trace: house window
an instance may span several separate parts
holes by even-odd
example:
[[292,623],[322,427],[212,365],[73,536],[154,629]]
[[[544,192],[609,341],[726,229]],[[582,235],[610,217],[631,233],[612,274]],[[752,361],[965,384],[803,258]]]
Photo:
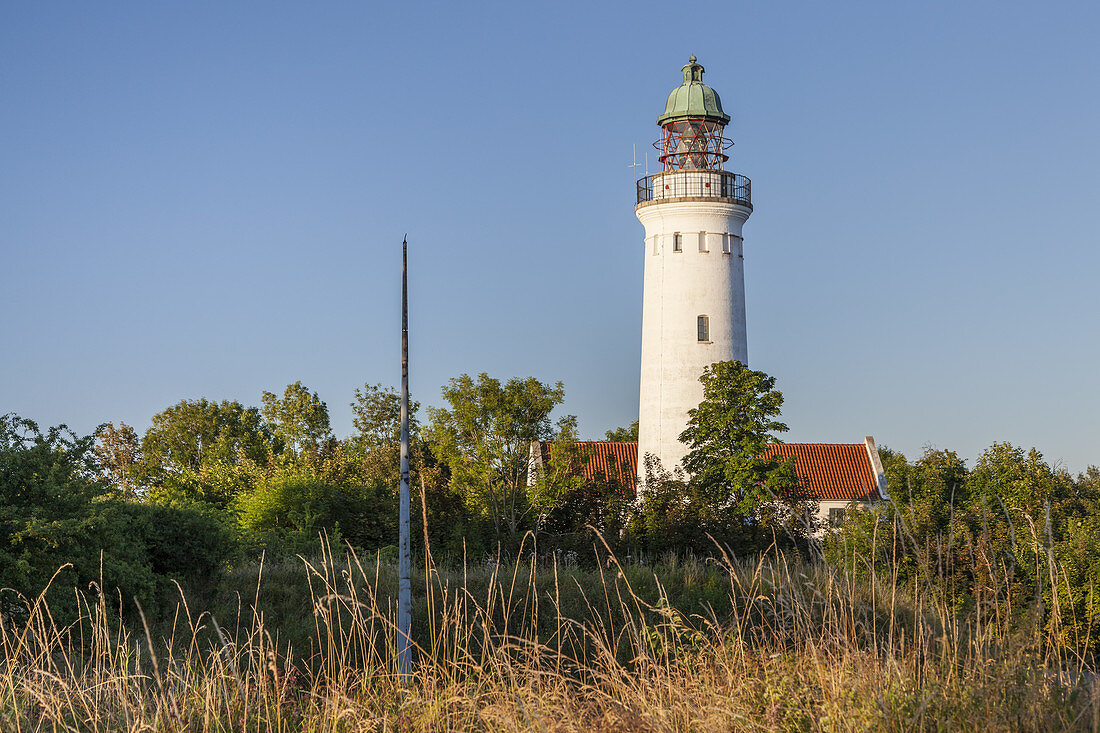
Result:
[[678,232],[673,234],[673,252],[682,252],[682,234]]
[[698,339],[699,342],[710,342],[709,333],[709,317],[705,315],[699,315],[697,319]]
[[843,524],[845,513],[845,508],[829,508],[829,521],[832,526],[839,526]]
[[708,252],[706,241],[706,232],[699,232],[698,247],[699,252]]

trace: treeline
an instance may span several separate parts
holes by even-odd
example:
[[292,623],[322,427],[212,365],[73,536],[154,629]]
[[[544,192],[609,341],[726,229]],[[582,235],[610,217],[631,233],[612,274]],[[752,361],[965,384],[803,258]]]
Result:
[[[259,408],[228,401],[184,400],[154,415],[146,433],[140,437],[130,426],[107,424],[98,429],[95,453],[98,475],[115,493],[144,504],[199,508],[220,516],[233,535],[234,551],[246,558],[308,554],[316,550],[321,536],[338,546],[346,542],[360,550],[373,551],[396,545],[400,401],[395,389],[365,384],[352,401],[354,434],[340,439],[332,434],[327,404],[299,381],[277,394],[264,391]],[[564,387],[530,378],[502,381],[483,374],[454,378],[442,391],[447,407],[427,410],[427,424],[421,424],[419,403],[410,404],[410,481],[414,505],[416,550],[423,551],[426,544],[437,558],[476,557],[517,551],[526,533],[569,532],[583,527],[600,513],[590,505],[583,514],[572,508],[566,478],[530,488],[527,483],[530,442],[550,440],[573,444],[577,421],[570,415],[553,424],[549,415],[564,399]],[[622,496],[624,486],[607,484],[606,490]]]
[[[550,418],[564,398],[564,387],[530,378],[457,377],[442,389],[443,407],[422,411],[413,403],[411,426],[412,539],[416,562],[473,563],[521,554],[593,564],[608,550],[624,557],[654,557],[670,553],[747,555],[773,549],[826,561],[857,574],[875,573],[934,588],[959,609],[1010,608],[1094,641],[1100,633],[1100,468],[1074,477],[1034,451],[996,443],[980,455],[971,470],[952,451],[930,450],[914,461],[887,449],[881,450],[892,501],[848,513],[841,528],[815,526],[816,505],[802,490],[790,463],[757,457],[788,428],[778,420],[783,400],[772,378],[735,361],[710,366],[702,377],[704,397],[681,437],[690,451],[682,467],[648,466],[644,502],[636,497],[628,469],[583,480],[579,470],[588,458],[577,444],[575,417]],[[396,555],[400,404],[394,389],[366,384],[353,395],[354,433],[341,439],[332,433],[326,402],[298,381],[278,393],[263,392],[259,406],[204,399],[180,401],[153,416],[143,436],[127,425],[106,423],[93,436],[78,436],[61,427],[45,430],[12,414],[0,419],[0,586],[33,598],[62,567],[49,602],[56,611],[76,607],[74,588],[108,592],[124,608],[153,608],[181,583],[191,592],[213,588],[223,570],[259,560],[315,555],[323,542],[389,558]],[[552,441],[550,459],[538,476],[528,477],[530,442]],[[14,618],[24,606],[10,591],[0,592],[0,613]],[[608,431],[609,439],[636,439],[637,425]]]
[[[397,540],[397,494],[399,482],[399,397],[393,389],[371,384],[355,391],[353,435],[340,439],[332,433],[327,404],[299,381],[279,393],[263,392],[258,408],[233,401],[183,400],[155,414],[143,436],[126,424],[104,423],[93,436],[78,436],[62,426],[46,430],[14,414],[0,417],[0,589],[0,613],[18,616],[25,604],[13,594],[34,597],[54,579],[49,603],[59,613],[76,610],[73,589],[104,589],[127,609],[137,600],[147,609],[174,592],[178,580],[199,593],[215,584],[222,569],[267,558],[317,554],[323,540],[335,548],[347,543],[359,551],[393,554]],[[552,424],[549,414],[564,400],[564,387],[530,378],[501,381],[482,374],[455,378],[442,390],[447,407],[428,410],[427,425],[420,424],[418,403],[411,406],[411,471],[415,551],[421,559],[428,547],[436,561],[473,560],[515,553],[535,535],[555,540],[560,551],[592,552],[591,525],[617,537],[631,496],[618,477],[582,487],[565,474],[527,487],[529,442],[550,439],[571,446],[577,423],[571,416]]]
[[[126,424],[104,423],[93,436],[76,436],[63,427],[42,431],[31,422],[9,414],[0,423],[0,585],[33,597],[63,565],[53,604],[75,603],[69,588],[111,589],[125,607],[133,598],[148,605],[174,588],[176,580],[199,588],[215,583],[220,569],[270,558],[317,554],[323,539],[336,548],[346,543],[361,552],[396,553],[400,399],[393,389],[369,384],[354,393],[354,434],[340,439],[332,433],[326,402],[299,381],[279,393],[263,392],[259,407],[233,401],[183,400],[155,414],[143,436]],[[756,549],[765,538],[755,514],[760,492],[743,492],[713,471],[699,470],[700,480],[689,487],[684,478],[655,469],[650,502],[636,502],[630,467],[586,481],[579,474],[588,457],[577,445],[576,418],[568,415],[553,423],[550,414],[564,399],[564,387],[530,378],[496,379],[483,374],[453,378],[442,390],[444,407],[428,409],[423,424],[417,402],[411,409],[411,475],[414,553],[437,562],[474,562],[532,552],[585,564],[609,549],[634,556],[705,550],[718,540],[739,552]],[[776,413],[782,400],[771,379],[737,364],[734,372],[712,375],[709,390],[718,385]],[[545,470],[528,480],[531,442],[552,440],[553,450]],[[759,452],[768,423],[738,438],[741,456]],[[775,467],[747,457],[745,481],[762,482]],[[636,439],[636,425],[607,432],[615,439]],[[700,456],[715,447],[710,439],[699,441]]]
[[928,449],[913,462],[898,452],[880,448],[891,500],[875,504],[865,511],[847,512],[843,525],[826,536],[824,548],[828,562],[859,575],[875,574],[928,588],[958,610],[961,618],[1010,614],[1047,633],[1052,643],[1075,649],[1094,649],[1100,639],[1100,468],[1093,466],[1075,476],[1060,466],[1048,463],[1039,451],[996,442],[978,456],[971,470],[953,450]]

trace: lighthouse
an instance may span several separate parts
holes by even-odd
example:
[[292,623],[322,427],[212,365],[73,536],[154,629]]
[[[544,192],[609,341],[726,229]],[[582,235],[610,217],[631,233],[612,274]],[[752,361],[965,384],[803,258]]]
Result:
[[684,82],[670,92],[664,111],[656,121],[662,133],[655,143],[662,171],[638,180],[635,212],[645,231],[638,459],[640,486],[645,479],[645,457],[653,455],[670,471],[679,466],[688,448],[678,440],[687,423],[688,411],[698,406],[703,396],[700,378],[706,366],[723,360],[747,360],[742,227],[752,212],[750,180],[725,168],[732,142],[724,136],[730,117],[724,112],[718,93],[702,81],[704,70],[693,55],[682,69]]

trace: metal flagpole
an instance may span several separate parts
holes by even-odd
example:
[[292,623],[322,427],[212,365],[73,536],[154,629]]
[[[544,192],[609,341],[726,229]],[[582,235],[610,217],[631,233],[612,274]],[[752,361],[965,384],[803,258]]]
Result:
[[399,584],[397,658],[399,674],[406,679],[411,673],[411,653],[410,642],[411,618],[410,513],[409,468],[409,413],[408,364],[408,308],[407,285],[407,234],[403,241],[402,262],[402,367],[400,419],[400,467],[401,475],[399,509]]

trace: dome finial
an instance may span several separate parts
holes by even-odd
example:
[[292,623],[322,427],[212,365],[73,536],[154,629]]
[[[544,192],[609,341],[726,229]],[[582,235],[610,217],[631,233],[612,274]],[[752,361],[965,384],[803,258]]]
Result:
[[705,70],[703,66],[698,64],[695,55],[689,56],[689,63],[682,68],[684,84],[701,83],[703,74]]
[[667,99],[665,112],[658,119],[657,124],[663,126],[669,122],[682,119],[702,119],[717,122],[722,125],[728,124],[730,117],[723,112],[720,97],[712,88],[702,82],[702,78],[705,70],[694,55],[690,55],[688,64],[682,67],[683,79],[682,85],[672,90]]

